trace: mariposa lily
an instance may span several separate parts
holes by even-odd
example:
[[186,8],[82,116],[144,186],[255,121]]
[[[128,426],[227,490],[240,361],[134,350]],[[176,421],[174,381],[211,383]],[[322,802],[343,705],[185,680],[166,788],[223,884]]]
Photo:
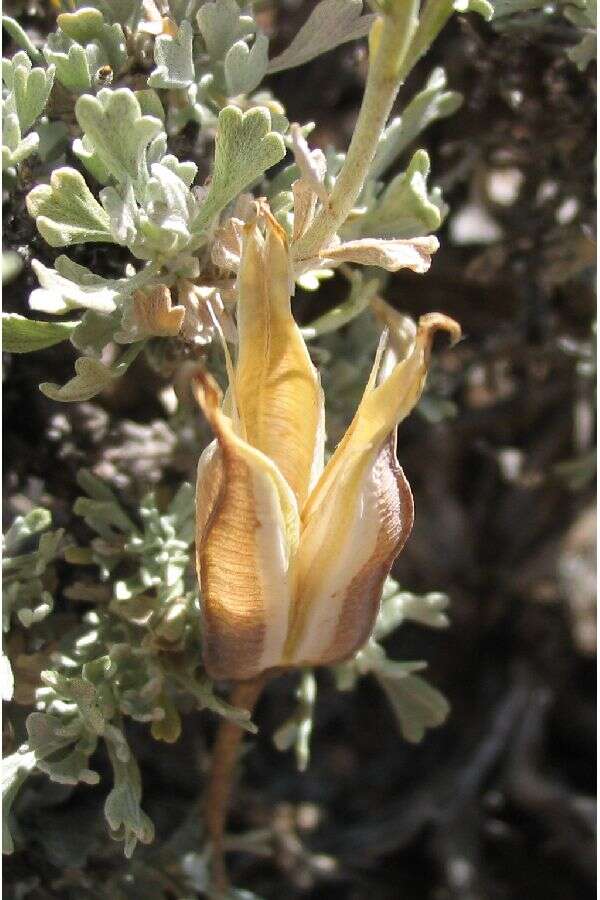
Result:
[[326,466],[324,462],[324,401],[318,375],[290,308],[292,270],[285,232],[269,214],[263,212],[264,235],[257,220],[245,225],[238,277],[238,350],[235,366],[228,360],[229,387],[224,403],[214,379],[203,372],[195,381],[197,399],[217,438],[200,457],[197,481],[197,568],[202,594],[204,626],[204,665],[213,678],[249,680],[272,668],[333,664],[350,657],[367,641],[377,615],[383,584],[414,523],[411,489],[396,459],[396,426],[411,412],[423,391],[434,332],[442,329],[455,341],[461,336],[458,323],[438,313],[422,316],[402,359],[397,339],[381,345],[355,417]]

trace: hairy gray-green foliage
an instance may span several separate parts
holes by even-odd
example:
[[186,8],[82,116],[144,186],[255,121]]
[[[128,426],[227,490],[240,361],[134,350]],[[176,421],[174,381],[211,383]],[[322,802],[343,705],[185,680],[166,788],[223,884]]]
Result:
[[[201,666],[199,598],[189,552],[194,538],[194,501],[192,488],[185,483],[161,513],[152,494],[145,496],[133,517],[119,502],[111,488],[84,469],[77,479],[84,492],[73,508],[94,535],[87,546],[79,546],[69,539],[62,555],[74,572],[83,571],[64,592],[67,599],[96,605],[82,616],[80,625],[65,633],[49,658],[50,667],[41,672],[41,685],[36,691],[36,709],[26,719],[28,740],[3,762],[4,852],[12,852],[11,806],[25,779],[37,770],[61,785],[98,784],[99,778],[90,761],[100,741],[105,742],[115,781],[106,798],[104,810],[110,836],[123,841],[125,856],[131,856],[138,842],[151,843],[155,828],[142,807],[142,786],[139,767],[125,736],[124,719],[148,724],[152,739],[169,742],[177,741],[181,728],[180,700],[192,697],[198,709],[209,709],[251,731],[256,730],[247,712],[230,706],[217,695]],[[443,722],[449,707],[440,693],[415,674],[427,664],[390,662],[379,642],[406,619],[434,628],[445,628],[447,599],[443,594],[416,595],[400,591],[393,579],[388,579],[376,628],[368,645],[350,662],[334,668],[338,687],[348,691],[363,674],[374,673],[389,697],[405,739],[418,742],[427,729]],[[50,613],[52,600],[40,581],[49,563],[56,558],[63,531],[47,532],[51,519],[49,512],[38,508],[15,522],[5,537],[4,591],[10,602],[5,609],[4,631],[10,630],[12,613],[27,629]],[[300,677],[297,712],[273,736],[278,749],[294,748],[300,769],[308,766],[316,687],[314,673],[308,669]],[[37,549],[27,554],[10,555],[41,533]]]
[[[4,17],[7,30],[22,49],[4,63],[5,165],[16,175],[20,163],[41,147],[39,123],[43,125],[44,158],[40,162],[40,184],[28,194],[27,205],[42,237],[52,247],[68,249],[83,243],[112,244],[128,249],[131,259],[120,278],[107,278],[73,261],[68,255],[59,255],[53,268],[32,261],[41,286],[31,293],[30,308],[55,316],[86,311],[86,334],[95,333],[83,347],[76,318],[55,327],[38,320],[3,319],[3,333],[7,349],[26,353],[68,339],[85,354],[76,362],[74,375],[64,386],[45,381],[41,389],[55,401],[74,402],[92,398],[126,372],[151,335],[141,329],[123,328],[123,315],[131,325],[133,294],[161,284],[178,293],[183,279],[214,279],[211,259],[214,230],[242,192],[256,190],[269,196],[275,214],[290,233],[293,227],[291,183],[300,174],[296,162],[276,174],[271,186],[269,173],[291,147],[288,121],[282,104],[260,86],[267,74],[302,64],[338,45],[365,35],[375,17],[363,13],[361,0],[321,0],[289,45],[279,56],[269,59],[268,38],[260,31],[251,6],[240,6],[233,0],[167,3],[165,20],[149,17],[142,4],[129,0],[100,0],[94,3],[66,4],[55,29],[38,48],[15,20]],[[406,155],[421,131],[438,118],[452,113],[461,101],[459,95],[447,90],[444,71],[437,68],[425,86],[383,133],[355,215],[342,231],[342,239],[420,236],[438,228],[447,211],[438,188],[429,186],[430,163],[425,150]],[[197,185],[197,163],[177,157],[169,148],[170,137],[191,120],[197,123],[203,145],[215,138],[212,175],[208,186]],[[71,149],[79,167],[64,166],[65,116],[56,114],[70,94],[73,112]],[[331,189],[345,156],[327,149],[324,186]],[[315,289],[332,270],[320,268],[297,275],[300,286]],[[138,344],[106,362],[106,348],[119,343],[125,333],[136,335]],[[182,340],[193,342],[199,316],[187,308]],[[403,155],[407,168],[386,183],[385,172]],[[130,72],[141,65],[147,70],[146,83],[133,88]]]
[[[28,742],[5,761],[5,798],[9,806],[26,774],[36,769],[60,784],[97,783],[99,776],[89,765],[99,740],[105,741],[114,773],[114,786],[106,798],[105,813],[111,835],[124,841],[125,854],[130,856],[138,840],[145,843],[153,839],[154,827],[141,808],[142,789],[138,765],[129,748],[123,728],[124,717],[148,724],[153,739],[170,742],[177,740],[182,725],[176,699],[184,695],[194,699],[198,708],[207,708],[255,731],[247,712],[234,709],[218,697],[201,669],[199,602],[190,551],[194,535],[194,500],[192,487],[184,483],[163,513],[158,510],[153,495],[145,497],[133,519],[106,485],[83,469],[78,480],[85,493],[75,503],[75,511],[85,522],[94,536],[85,548],[70,540],[63,554],[67,562],[87,573],[97,569],[96,577],[89,574],[76,578],[66,590],[66,598],[97,605],[83,616],[80,626],[65,634],[50,659],[52,667],[41,673],[42,686],[36,691],[36,710],[27,719]],[[5,537],[4,587],[5,597],[5,632],[10,628],[13,612],[20,624],[29,627],[50,613],[52,600],[40,581],[64,534],[46,531],[51,521],[48,512],[40,508],[15,522]],[[37,550],[24,554],[12,555],[23,543],[44,530]],[[105,594],[98,590],[98,580],[107,586]],[[4,849],[11,849],[10,837]]]
[[[300,65],[339,45],[366,36],[375,18],[359,0],[320,0],[285,50],[273,57],[252,6],[231,0],[168,0],[154,17],[140,0],[90,0],[64,4],[55,29],[40,46],[14,19],[3,18],[5,28],[19,49],[3,63],[3,168],[18,187],[31,186],[26,203],[41,238],[52,248],[66,248],[52,263],[31,261],[39,285],[28,298],[31,310],[54,318],[50,322],[11,314],[2,317],[4,349],[23,354],[68,341],[78,351],[74,375],[63,385],[47,381],[39,387],[53,402],[86,402],[124,377],[142,352],[154,367],[182,344],[189,349],[223,333],[236,273],[223,268],[215,254],[220,229],[263,195],[290,237],[294,232],[293,183],[308,172],[324,205],[344,164],[345,154],[330,146],[321,151],[299,149],[312,132],[313,122],[291,128],[283,106],[262,83],[270,74]],[[199,596],[192,558],[194,495],[184,483],[165,509],[149,493],[136,508],[126,508],[114,491],[87,471],[81,471],[75,511],[89,531],[87,544],[50,528],[50,513],[40,508],[14,521],[5,538],[5,630],[40,628],[38,650],[45,662],[23,745],[3,762],[4,849],[13,849],[11,806],[26,778],[36,771],[63,785],[98,783],[91,757],[103,741],[114,776],[103,807],[108,828],[130,857],[137,843],[151,843],[155,827],[144,810],[140,768],[126,737],[126,719],[147,724],[153,740],[175,742],[181,731],[181,709],[193,703],[254,731],[249,715],[223,702],[202,669]],[[416,238],[438,229],[448,210],[431,174],[431,161],[417,141],[431,123],[454,112],[462,100],[438,68],[381,135],[353,214],[340,228],[339,240]],[[331,439],[339,438],[366,382],[380,330],[369,308],[388,277],[380,269],[345,266],[347,298],[303,329],[323,370]],[[388,696],[405,739],[415,742],[447,715],[447,701],[418,674],[425,663],[389,661],[379,641],[407,618],[434,629],[447,625],[444,595],[414,596],[389,580],[375,634],[355,659],[334,669],[338,686],[346,691],[364,674],[373,673]],[[299,767],[307,766],[317,689],[314,671],[300,672],[297,710],[274,736],[281,750],[294,746]],[[58,559],[66,574],[65,602],[87,604],[77,626],[61,632],[57,647],[48,652],[43,627],[53,608],[54,567]],[[453,10],[490,12],[485,0],[439,4],[440,18],[430,18],[431,3],[424,6],[422,27],[414,36],[413,61],[421,56]],[[159,290],[165,315],[185,309],[180,334],[167,336],[150,321],[136,328],[136,305]],[[121,272],[109,277],[74,260],[73,253],[82,244],[117,248],[129,258]],[[318,261],[295,274],[299,287],[314,290],[334,271]],[[174,152],[185,126],[197,129],[192,160]],[[209,180],[199,184],[197,149],[207,156]],[[3,277],[13,278],[20,260],[3,257]],[[10,666],[5,659],[2,674],[10,685]]]

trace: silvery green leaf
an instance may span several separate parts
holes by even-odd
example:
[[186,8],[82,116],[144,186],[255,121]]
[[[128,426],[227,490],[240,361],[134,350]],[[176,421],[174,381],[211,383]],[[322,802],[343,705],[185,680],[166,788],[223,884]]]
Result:
[[88,400],[95,396],[111,384],[118,375],[113,375],[111,369],[96,359],[87,357],[81,357],[75,361],[75,376],[62,386],[52,383],[42,383],[38,386],[43,394],[53,400],[61,402],[78,402]]
[[38,386],[43,394],[53,400],[61,402],[76,402],[88,400],[95,396],[117,379],[123,376],[142,348],[143,342],[134,344],[109,367],[93,357],[80,357],[75,362],[75,376],[62,386],[52,383],[43,383]]
[[19,51],[10,59],[2,57],[2,80],[7,92],[11,92],[13,88],[14,69],[19,64],[31,69],[32,63],[25,51]]
[[77,706],[83,722],[84,727],[99,735],[103,734],[105,721],[103,713],[101,698],[93,683],[84,678],[76,677],[68,677],[57,671],[47,670],[40,673],[41,682],[51,688],[64,701],[73,703]]
[[128,179],[125,184],[118,189],[111,186],[104,188],[99,194],[102,205],[109,217],[111,232],[116,243],[132,246],[139,229],[139,214],[132,182]]
[[197,167],[195,163],[191,161],[179,161],[174,155],[168,154],[161,157],[160,160],[156,160],[161,166],[166,168],[185,184],[189,188],[192,184],[197,173]]
[[15,251],[2,251],[2,284],[9,284],[17,278],[23,269],[23,259],[21,255]]
[[[48,531],[41,535],[37,548],[26,552],[14,552],[20,549],[28,550],[28,540],[23,545],[23,528],[26,521],[45,512],[45,510],[33,510],[25,520],[17,520],[4,538],[5,553],[2,563],[2,573],[4,600],[2,613],[4,630],[8,630],[13,613],[25,628],[29,628],[47,616],[53,607],[53,596],[45,589],[42,579],[49,565],[57,558],[64,533],[63,528],[53,532]],[[19,538],[16,542],[18,546],[11,549],[11,533],[19,525]]]
[[[148,183],[147,195],[150,202],[163,204],[169,213],[185,222],[196,210],[196,201],[187,184],[177,173],[172,165],[164,165],[160,163],[154,163],[151,167],[151,177]],[[195,174],[195,164],[192,165]]]
[[267,109],[260,107],[253,108],[244,113],[233,106],[227,106],[219,113],[219,125],[216,139],[214,168],[211,184],[194,226],[194,230],[198,231],[207,226],[216,215],[243,190],[262,175],[264,171],[279,162],[285,155],[285,146],[281,136],[270,130],[270,115]]
[[93,309],[101,313],[110,313],[117,307],[115,302],[145,282],[146,277],[152,277],[152,273],[143,270],[132,278],[118,279],[107,279],[97,275],[61,254],[55,261],[55,269],[50,269],[37,260],[32,260],[32,267],[41,286],[30,294],[29,304],[31,309],[58,315],[75,308]]
[[186,686],[194,695],[198,701],[200,709],[206,708],[229,720],[250,733],[256,733],[258,729],[251,719],[251,715],[248,710],[233,706],[216,695],[212,684],[206,677],[198,681],[192,681],[186,682]]
[[3,59],[2,66],[2,76],[5,87],[2,102],[2,170],[13,174],[16,167],[38,149],[40,136],[34,131],[27,134],[42,113],[51,91],[54,77],[54,68],[32,68],[32,62],[25,51],[18,51],[11,60]]
[[189,543],[193,542],[195,515],[195,492],[193,487],[185,481],[180,487],[169,504],[168,515],[173,519],[173,526],[175,530],[184,541],[186,535],[189,539]]
[[[3,101],[2,112],[2,135],[3,157],[3,168],[7,168],[8,165],[12,164],[14,155],[22,141],[22,136],[18,116],[16,112],[10,112],[9,104]],[[31,152],[35,151],[35,146],[32,146]]]
[[13,853],[14,845],[9,823],[12,805],[18,792],[30,773],[35,769],[36,763],[35,755],[25,744],[16,752],[2,759],[2,817],[3,821],[2,840],[2,853],[7,854]]
[[96,152],[92,143],[89,138],[84,135],[82,138],[76,138],[72,144],[72,150],[75,156],[79,158],[89,173],[101,184],[106,185],[111,182],[111,174],[102,161]]
[[52,346],[69,338],[73,331],[77,326],[78,322],[45,322],[31,320],[14,313],[2,313],[2,348],[5,352],[20,353],[30,352]]
[[595,31],[584,35],[579,43],[567,51],[567,55],[571,61],[575,63],[580,71],[584,71],[592,60],[596,58],[597,52],[597,41]]
[[37,149],[38,155],[43,163],[52,160],[56,160],[66,148],[68,143],[69,133],[67,125],[61,121],[49,121],[45,116],[36,124],[36,132],[39,139],[39,143]]
[[149,144],[162,131],[162,122],[156,118],[142,115],[139,102],[134,93],[125,87],[117,90],[101,89],[96,96],[84,95],[78,99],[75,109],[76,117],[89,143],[105,169],[118,182],[124,183],[129,179],[133,183],[135,190],[142,190],[147,176],[145,161],[145,151]]
[[198,246],[202,239],[197,235],[191,236],[191,223],[198,213],[199,204],[186,182],[175,173],[180,170],[187,178],[195,174],[195,167],[192,163],[192,168],[181,166],[172,157],[167,159],[169,166],[158,163],[151,164],[151,175],[146,184],[144,209],[140,210],[137,238],[130,246],[133,253],[139,257],[148,259],[158,254],[162,257],[173,257],[172,262],[178,267],[175,258],[184,251],[188,252]]
[[50,512],[43,508],[35,508],[24,516],[18,516],[3,537],[3,544],[5,552],[11,555],[16,551],[23,542],[28,540],[32,536],[41,532],[49,528],[52,522],[52,517]]
[[419,595],[405,591],[399,591],[396,583],[388,579],[393,587],[389,594],[384,593],[380,610],[373,633],[374,637],[380,641],[405,621],[410,620],[427,627],[439,629],[448,627],[449,621],[446,613],[449,603],[448,595],[438,592],[431,592],[424,595]]
[[125,761],[112,740],[107,740],[106,744],[114,775],[114,785],[105,802],[104,811],[107,821],[115,839],[123,840],[125,857],[131,858],[137,842],[150,843],[154,840],[154,825],[141,808],[142,787],[139,769],[134,757],[129,753]]
[[100,356],[104,348],[113,340],[114,334],[118,327],[120,319],[119,312],[107,315],[100,314],[94,310],[87,310],[70,337],[71,342],[82,354]]
[[148,168],[154,163],[161,162],[167,153],[167,136],[164,130],[161,130],[152,140],[149,144],[146,151],[146,161]]
[[56,72],[56,79],[68,90],[73,93],[81,93],[92,88],[92,76],[87,55],[85,49],[65,36],[62,32],[58,31],[49,35],[43,50],[44,56],[47,62],[55,66]]
[[375,18],[374,14],[361,16],[363,5],[362,0],[322,0],[312,12],[287,49],[270,61],[268,71],[271,73],[298,66],[344,43],[364,36],[368,33]]
[[265,34],[258,33],[251,48],[242,40],[235,42],[225,56],[225,76],[229,95],[234,96],[243,93],[250,94],[257,88],[266,73],[268,62],[268,51],[269,41]]
[[427,190],[427,179],[430,170],[429,155],[423,150],[419,150],[413,156],[406,171],[396,176],[385,189],[372,210],[356,221],[356,227],[361,235],[383,238],[411,238],[426,235],[439,227],[446,212],[439,189],[435,189],[429,194]]
[[39,185],[28,194],[26,200],[28,211],[36,220],[37,227],[44,239],[53,247],[67,246],[74,243],[93,242],[113,242],[109,217],[92,195],[81,174],[72,168],[65,167],[56,169],[51,174],[50,185]]
[[192,27],[189,21],[183,20],[175,36],[165,34],[157,36],[154,47],[154,57],[156,68],[149,77],[148,84],[150,88],[171,89],[184,89],[195,81],[195,73],[192,52],[192,44],[193,36]]
[[62,716],[39,712],[29,714],[26,723],[29,746],[34,753],[37,768],[44,772],[56,783],[74,785],[80,782],[92,785],[98,783],[99,779],[98,773],[89,768],[89,760],[97,745],[97,736],[86,731],[80,718],[76,716],[66,724]]
[[84,7],[73,12],[60,14],[57,19],[59,30],[49,36],[44,52],[47,60],[57,66],[57,79],[70,90],[77,92],[88,90],[95,82],[96,74],[101,67],[108,65],[115,74],[119,74],[127,63],[127,52],[124,32],[119,24],[107,24],[101,11],[91,7]]
[[394,118],[384,131],[379,143],[376,155],[370,170],[370,177],[378,180],[386,170],[414,140],[416,136],[436,120],[450,116],[459,108],[462,102],[462,96],[457,92],[445,90],[447,83],[446,74],[443,68],[438,67],[431,74],[424,88],[409,102],[401,117]]
[[376,676],[388,698],[396,716],[403,738],[412,743],[417,743],[422,740],[427,729],[440,726],[446,720],[450,707],[443,695],[419,676],[410,674],[399,678],[390,678],[376,671]]
[[159,96],[156,90],[149,88],[135,91],[135,95],[139,103],[142,114],[154,117],[161,120],[164,124],[165,116],[165,112]]
[[87,470],[81,468],[77,475],[77,483],[89,496],[85,498],[79,497],[74,506],[75,513],[84,517],[87,524],[94,530],[99,530],[97,526],[102,523],[116,526],[121,531],[126,534],[137,534],[137,530],[134,524],[121,507],[115,495],[109,487]]
[[123,26],[128,26],[132,31],[136,30],[142,16],[143,10],[143,0],[87,0],[82,5],[99,9],[102,13],[106,21],[119,24]]
[[[32,68],[31,61],[25,52],[16,55],[12,61],[13,78],[12,87],[15,110],[18,116],[22,134],[27,132],[41,114],[45,107],[51,92],[54,79],[55,70],[52,65],[45,69],[40,67]],[[19,57],[19,62],[14,61]]]
[[171,104],[168,110],[167,119],[169,134],[177,134],[191,121],[211,129],[216,127],[217,117],[210,107],[207,93],[209,85],[213,80],[212,73],[206,73],[197,84],[190,85],[186,92],[186,104],[180,107]]
[[2,26],[8,33],[19,47],[26,52],[31,59],[35,62],[42,62],[42,53],[34,46],[29,37],[20,24],[13,18],[4,14],[2,16]]
[[[171,156],[169,165],[154,163],[151,167],[151,176],[147,183],[145,214],[141,222],[140,232],[147,240],[150,248],[155,248],[161,253],[173,255],[193,249],[201,242],[198,237],[191,234],[191,223],[196,217],[199,206],[198,202],[185,181],[175,172],[180,171],[188,177],[196,171],[193,163],[191,171],[181,167]],[[143,256],[143,249],[133,246],[133,251]]]
[[[271,129],[281,134],[286,142],[286,146],[290,147],[288,134],[289,128],[289,121],[285,114],[285,109],[281,103],[274,97],[271,91],[267,89],[263,89],[253,94],[252,101],[254,105],[268,107],[271,117]],[[305,137],[314,127],[314,123],[310,123],[300,128]]]
[[569,59],[576,64],[580,71],[584,71],[592,60],[596,58],[597,52],[596,30],[597,14],[597,5],[596,0],[585,0],[582,8],[575,5],[569,5],[564,8],[564,16],[582,31],[581,41],[566,52]]
[[[7,143],[2,145],[2,167],[3,171],[7,170],[19,164],[36,152],[39,146],[39,136],[36,132],[32,132],[21,140],[19,136],[18,120],[16,115],[7,117],[4,121],[3,137]],[[6,144],[16,136],[16,140],[12,149]]]
[[235,42],[253,34],[256,28],[254,21],[250,16],[241,15],[237,0],[216,0],[216,2],[208,2],[203,4],[197,16],[198,26],[204,40],[208,54],[213,61],[222,60],[229,49]]

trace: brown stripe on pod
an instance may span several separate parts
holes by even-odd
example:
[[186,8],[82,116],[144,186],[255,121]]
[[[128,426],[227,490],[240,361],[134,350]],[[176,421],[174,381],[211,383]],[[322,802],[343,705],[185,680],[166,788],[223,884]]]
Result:
[[266,631],[264,603],[256,563],[254,542],[248,540],[248,535],[256,533],[259,523],[253,513],[252,478],[248,466],[223,442],[221,446],[224,475],[219,493],[197,550],[198,570],[202,592],[204,665],[211,678],[248,679],[257,674],[257,664],[261,657]]
[[412,530],[414,518],[414,505],[411,489],[402,469],[396,460],[394,433],[383,444],[373,467],[373,479],[378,486],[377,503],[381,523],[374,552],[369,560],[355,576],[347,587],[334,637],[320,663],[328,665],[343,661],[353,656],[368,639],[373,629],[380,605],[383,587],[394,561],[401,551]]

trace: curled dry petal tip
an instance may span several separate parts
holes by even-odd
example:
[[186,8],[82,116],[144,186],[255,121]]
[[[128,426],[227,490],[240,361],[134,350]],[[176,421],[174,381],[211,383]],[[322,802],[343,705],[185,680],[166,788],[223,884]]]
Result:
[[[235,366],[230,366],[229,417],[221,407],[221,394],[214,380],[203,371],[194,378],[195,394],[217,438],[199,460],[197,488],[197,554],[204,613],[204,662],[211,676],[243,680],[275,667],[331,664],[350,657],[369,637],[378,609],[384,582],[413,525],[413,503],[410,487],[395,457],[396,427],[417,404],[424,387],[433,338],[438,329],[447,331],[454,344],[460,337],[460,326],[439,312],[421,317],[418,326],[380,300],[376,311],[389,330],[389,346],[382,345],[355,417],[327,465],[323,469],[323,399],[318,377],[290,310],[290,254],[284,231],[264,209],[259,219],[245,225],[238,281],[238,351]],[[417,249],[426,252],[434,248],[434,238]]]
[[419,318],[419,328],[426,336],[428,343],[428,347],[430,352],[434,335],[438,331],[446,331],[450,339],[450,346],[453,347],[461,340],[462,332],[460,325],[456,321],[444,314],[435,312],[425,314]]
[[201,368],[194,373],[191,382],[192,390],[195,398],[209,422],[214,411],[220,407],[222,400],[222,393],[220,387],[212,376]]

